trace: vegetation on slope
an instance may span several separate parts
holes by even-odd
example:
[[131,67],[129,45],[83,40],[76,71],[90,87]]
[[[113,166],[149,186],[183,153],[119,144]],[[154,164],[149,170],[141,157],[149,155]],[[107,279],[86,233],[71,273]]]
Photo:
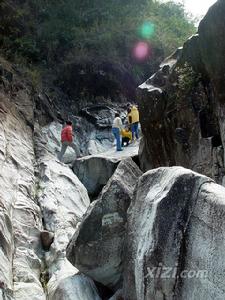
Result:
[[[155,70],[159,62],[172,51],[182,44],[195,30],[193,23],[186,16],[182,6],[172,2],[162,3],[151,0],[106,0],[57,0],[52,1],[44,0],[3,0],[0,4],[1,17],[0,30],[0,46],[5,55],[10,59],[14,61],[40,66],[57,70],[57,84],[73,97],[85,94],[108,97],[113,89],[117,95],[121,93],[130,97],[138,83]],[[140,58],[136,53],[136,47],[143,47],[148,48],[145,56]],[[84,79],[81,75],[90,74]],[[94,87],[100,82],[100,86]]]

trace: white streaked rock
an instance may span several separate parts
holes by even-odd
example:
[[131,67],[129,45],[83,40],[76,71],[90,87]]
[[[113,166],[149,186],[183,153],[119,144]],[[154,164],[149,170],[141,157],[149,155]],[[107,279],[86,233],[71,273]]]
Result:
[[40,164],[39,200],[39,201],[46,229],[54,233],[54,240],[45,256],[49,279],[47,286],[47,293],[50,300],[60,299],[91,300],[99,299],[96,289],[92,280],[80,275],[75,275],[79,272],[75,267],[70,264],[66,257],[66,248],[76,229],[88,207],[90,202],[86,189],[69,167],[53,159],[49,160],[45,159]]
[[[40,246],[39,234],[42,227],[42,223],[40,209],[35,200],[35,191],[34,162],[33,137],[31,128],[27,125],[25,120],[18,112],[16,108],[5,95],[0,94],[0,171],[0,230],[1,234],[0,245],[0,283],[3,288],[1,291],[3,299],[18,299],[23,300],[30,299],[43,300],[46,298],[41,284],[39,280],[42,266],[42,250]],[[30,295],[35,292],[35,298]]]

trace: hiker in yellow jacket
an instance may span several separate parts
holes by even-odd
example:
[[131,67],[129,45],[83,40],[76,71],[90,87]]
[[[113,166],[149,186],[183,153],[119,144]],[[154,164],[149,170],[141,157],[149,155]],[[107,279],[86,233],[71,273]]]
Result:
[[132,105],[134,106],[129,106],[127,110],[128,114],[128,123],[131,124],[132,138],[133,141],[135,136],[137,140],[139,137],[138,131],[139,119],[139,112],[136,106]]
[[132,139],[132,133],[129,127],[125,127],[125,128],[121,130],[122,142],[122,147],[124,147],[125,143],[127,147]]

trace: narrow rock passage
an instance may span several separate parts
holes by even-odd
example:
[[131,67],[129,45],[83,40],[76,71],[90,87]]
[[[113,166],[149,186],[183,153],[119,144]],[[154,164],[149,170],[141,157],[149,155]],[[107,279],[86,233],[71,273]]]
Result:
[[46,268],[44,271],[43,277],[48,279],[44,282],[48,299],[50,300],[63,299],[67,300],[71,299],[84,300],[100,300],[95,286],[92,280],[83,275],[73,266],[69,262],[66,257],[66,248],[70,240],[77,229],[78,224],[81,222],[83,215],[90,204],[90,201],[86,189],[73,172],[68,165],[59,162],[56,157],[47,151],[43,142],[37,133],[35,143],[38,147],[36,149],[36,155],[38,166],[38,190],[37,197],[41,210],[45,229],[54,235],[54,239],[49,248],[45,253],[45,264]]

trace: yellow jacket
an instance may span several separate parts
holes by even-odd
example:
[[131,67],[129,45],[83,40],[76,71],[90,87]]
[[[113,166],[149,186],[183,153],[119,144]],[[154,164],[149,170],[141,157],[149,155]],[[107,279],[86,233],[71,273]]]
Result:
[[124,137],[128,137],[131,141],[132,139],[132,132],[131,131],[127,131],[124,129],[122,129],[121,132],[121,136]]
[[[131,111],[128,115],[128,122],[132,124],[138,122],[139,122],[139,112],[136,106],[132,106]],[[131,116],[131,122],[130,122],[129,118],[130,119]]]

